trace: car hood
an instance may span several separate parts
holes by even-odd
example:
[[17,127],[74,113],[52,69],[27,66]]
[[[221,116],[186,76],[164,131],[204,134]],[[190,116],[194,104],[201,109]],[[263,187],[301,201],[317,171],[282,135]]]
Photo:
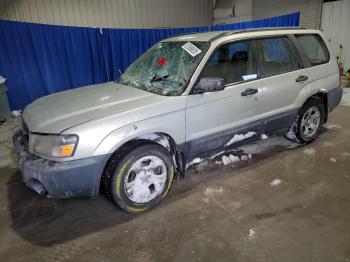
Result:
[[115,115],[140,108],[165,99],[165,97],[134,88],[111,82],[107,83],[78,88],[43,97],[35,101],[26,107],[23,113],[23,119],[31,132],[35,132],[53,134],[57,134],[69,128],[91,120],[112,115]]

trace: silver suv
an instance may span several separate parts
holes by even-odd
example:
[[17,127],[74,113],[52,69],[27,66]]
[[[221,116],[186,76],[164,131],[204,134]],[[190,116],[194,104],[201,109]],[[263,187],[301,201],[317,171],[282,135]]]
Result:
[[23,128],[14,134],[14,143],[19,159],[20,167],[25,184],[40,194],[50,197],[70,197],[97,196],[101,188],[109,197],[123,209],[130,212],[141,212],[157,205],[168,193],[175,175],[184,174],[187,163],[198,157],[204,158],[258,140],[262,134],[292,134],[291,138],[298,142],[309,143],[318,136],[322,124],[326,122],[328,114],[338,105],[342,97],[337,62],[320,31],[291,28],[199,33],[175,37],[161,41],[136,60],[121,76],[118,81],[75,89],[43,97],[30,104],[23,112]]

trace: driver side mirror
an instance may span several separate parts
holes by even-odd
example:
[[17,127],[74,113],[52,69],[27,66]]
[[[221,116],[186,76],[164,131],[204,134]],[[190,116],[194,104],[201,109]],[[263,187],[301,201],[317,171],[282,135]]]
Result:
[[194,94],[202,94],[208,92],[213,92],[220,91],[224,90],[225,86],[225,80],[221,78],[213,77],[204,77],[206,78],[201,78],[194,90]]

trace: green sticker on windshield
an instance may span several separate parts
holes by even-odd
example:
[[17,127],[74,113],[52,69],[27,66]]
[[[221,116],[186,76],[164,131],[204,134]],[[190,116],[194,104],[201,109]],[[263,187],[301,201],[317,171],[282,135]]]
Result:
[[194,57],[202,52],[202,51],[190,42],[188,42],[182,46],[182,50],[183,49],[193,57]]

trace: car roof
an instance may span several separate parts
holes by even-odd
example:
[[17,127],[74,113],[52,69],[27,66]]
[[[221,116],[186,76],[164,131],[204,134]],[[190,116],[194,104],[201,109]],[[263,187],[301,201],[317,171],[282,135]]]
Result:
[[162,41],[204,41],[208,42],[211,39],[215,38],[224,33],[230,32],[228,31],[210,31],[212,32],[195,33],[191,33],[178,35],[164,40]]
[[199,33],[194,33],[184,34],[176,36],[163,40],[161,42],[176,41],[199,41],[210,42],[231,35],[240,36],[241,34],[248,33],[253,37],[256,32],[256,36],[260,36],[268,32],[268,36],[274,33],[278,34],[299,33],[313,33],[317,30],[310,30],[298,27],[272,27],[270,28],[260,28],[240,29],[236,30],[218,31],[203,32]]

